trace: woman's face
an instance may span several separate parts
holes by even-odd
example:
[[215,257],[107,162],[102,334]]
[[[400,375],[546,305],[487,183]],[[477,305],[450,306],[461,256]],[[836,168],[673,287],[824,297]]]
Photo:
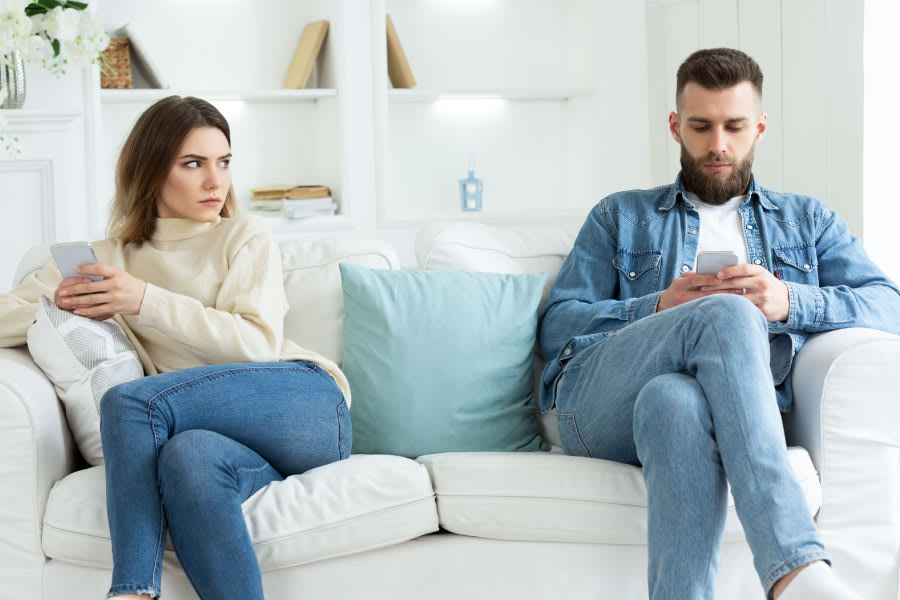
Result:
[[198,221],[215,221],[224,206],[224,202],[231,185],[231,175],[229,166],[231,154],[228,142],[221,130],[213,127],[197,127],[189,132],[178,151],[162,189],[157,204],[157,215],[162,218],[183,218]]

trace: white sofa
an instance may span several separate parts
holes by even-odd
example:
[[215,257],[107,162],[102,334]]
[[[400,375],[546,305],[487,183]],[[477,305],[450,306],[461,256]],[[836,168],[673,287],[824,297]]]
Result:
[[[245,515],[260,558],[267,598],[341,599],[346,598],[646,598],[646,493],[639,468],[560,454],[552,415],[540,418],[541,433],[556,451],[528,453],[460,453],[425,456],[415,460],[390,456],[359,455],[265,487],[244,504]],[[871,330],[853,329],[816,335],[798,356],[795,368],[795,409],[786,420],[792,462],[839,575],[871,600],[897,600],[900,565],[900,337]],[[109,587],[111,565],[102,467],[86,468],[77,451],[51,384],[22,347],[0,351],[0,598],[98,600]],[[342,304],[338,262],[347,261],[375,268],[400,268],[396,251],[385,243],[357,236],[283,244],[285,283],[292,309],[286,318],[286,335],[340,361]],[[420,232],[415,246],[419,268],[552,273],[547,290],[572,243],[571,235],[555,229],[504,230],[479,224],[436,224]],[[726,538],[717,585],[717,599],[763,598],[740,525],[730,504]],[[164,559],[163,592],[166,599],[197,598],[170,548]],[[45,249],[27,254],[16,277],[23,277],[47,260]]]

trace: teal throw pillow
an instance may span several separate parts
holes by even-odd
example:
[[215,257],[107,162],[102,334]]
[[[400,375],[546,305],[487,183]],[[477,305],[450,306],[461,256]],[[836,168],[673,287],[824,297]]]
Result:
[[344,299],[344,360],[342,368],[350,382],[352,394],[353,453],[394,454],[409,457],[452,451],[530,451],[547,449],[538,433],[534,411],[532,357],[537,321],[537,311],[547,274],[517,275],[455,271],[416,271],[372,270],[354,265],[340,264]]

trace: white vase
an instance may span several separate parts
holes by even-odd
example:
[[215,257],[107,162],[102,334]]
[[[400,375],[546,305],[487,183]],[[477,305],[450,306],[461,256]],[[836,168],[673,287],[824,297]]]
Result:
[[0,109],[16,109],[20,108],[24,105],[26,92],[24,63],[20,54],[18,51],[14,51],[7,56],[7,64],[0,66],[0,98],[6,91],[6,97],[0,103]]

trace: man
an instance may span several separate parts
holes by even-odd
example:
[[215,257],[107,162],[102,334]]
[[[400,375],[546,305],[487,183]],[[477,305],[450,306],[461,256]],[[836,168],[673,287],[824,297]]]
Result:
[[[766,130],[767,116],[762,110],[762,74],[754,59],[734,49],[696,51],[680,66],[677,76],[676,111],[669,115],[669,131],[681,147],[681,172],[673,185],[610,195],[592,210],[560,272],[541,318],[540,342],[548,364],[542,376],[541,409],[555,407],[566,453],[642,465],[648,492],[649,583],[651,599],[711,599],[722,541],[729,481],[760,579],[770,599],[850,599],[859,597],[836,580],[788,461],[779,409],[791,409],[790,367],[793,357],[811,333],[846,327],[872,327],[900,333],[900,290],[872,262],[838,216],[812,197],[777,192],[760,186],[751,173],[754,150]],[[696,256],[703,251],[736,251],[742,262],[711,275],[695,273]]]

